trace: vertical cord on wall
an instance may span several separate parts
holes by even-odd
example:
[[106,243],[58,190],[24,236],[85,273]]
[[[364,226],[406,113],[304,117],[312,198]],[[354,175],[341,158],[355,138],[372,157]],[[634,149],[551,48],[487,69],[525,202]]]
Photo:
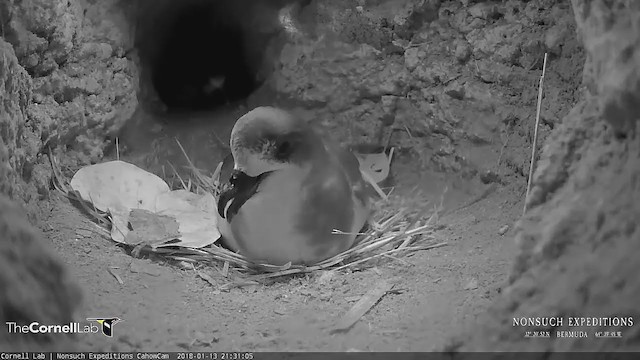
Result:
[[528,176],[528,180],[526,192],[524,205],[523,214],[527,212],[527,201],[529,197],[533,174],[534,165],[537,152],[537,143],[539,123],[540,118],[541,106],[543,91],[543,85],[546,68],[547,60],[547,53],[545,53],[544,57],[542,73],[540,78],[539,85],[537,108],[535,123],[534,135],[532,148],[532,152],[530,164],[530,168]]

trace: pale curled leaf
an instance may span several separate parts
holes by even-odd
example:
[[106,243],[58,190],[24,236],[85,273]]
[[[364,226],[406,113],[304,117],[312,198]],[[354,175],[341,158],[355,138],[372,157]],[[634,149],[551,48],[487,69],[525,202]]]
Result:
[[212,244],[220,238],[220,234],[217,227],[217,209],[214,197],[209,193],[200,195],[184,190],[178,190],[163,194],[157,198],[156,205],[158,214],[167,215],[175,218],[179,225],[179,233],[178,242],[166,245],[198,248]]
[[169,186],[159,177],[143,170],[132,164],[117,160],[84,167],[77,171],[71,180],[70,185],[73,190],[77,191],[84,200],[89,201],[99,210],[106,212],[110,209],[130,209],[139,208],[155,212],[155,200],[158,195],[170,191]]
[[369,175],[369,177],[377,183],[380,183],[388,177],[390,172],[390,166],[393,155],[393,147],[388,156],[384,151],[379,153],[354,153],[359,162],[361,172],[362,171]]
[[199,248],[212,244],[220,237],[216,223],[216,207],[215,200],[211,194],[200,195],[184,190],[170,191],[169,187],[162,179],[131,164],[121,161],[112,161],[104,163],[88,166],[79,170],[71,181],[71,188],[78,192],[82,198],[90,202],[99,210],[109,212],[112,222],[111,237],[115,242],[131,244],[147,244],[153,247],[162,246],[177,246]]

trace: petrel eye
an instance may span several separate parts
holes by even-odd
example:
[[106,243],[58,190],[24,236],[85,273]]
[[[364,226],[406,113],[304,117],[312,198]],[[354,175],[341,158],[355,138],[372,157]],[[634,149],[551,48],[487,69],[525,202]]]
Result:
[[286,158],[290,153],[292,149],[291,143],[288,141],[284,141],[277,147],[276,156],[279,158]]
[[229,180],[229,183],[232,185],[236,185],[236,183],[238,179],[237,174],[233,174],[233,176],[232,174]]
[[241,176],[244,173],[240,172],[242,171],[234,170],[231,175],[229,179],[229,184],[233,186],[237,186]]

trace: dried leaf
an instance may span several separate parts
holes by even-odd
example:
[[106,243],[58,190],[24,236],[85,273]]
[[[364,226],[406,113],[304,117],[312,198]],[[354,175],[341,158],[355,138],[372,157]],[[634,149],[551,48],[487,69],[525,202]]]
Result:
[[90,202],[99,210],[109,212],[112,221],[111,237],[115,242],[131,244],[149,244],[154,248],[160,246],[176,246],[199,248],[212,244],[221,237],[217,228],[216,206],[214,196],[208,193],[200,195],[184,190],[170,191],[169,187],[162,179],[131,164],[121,161],[112,161],[106,163],[88,166],[79,170],[71,181],[71,188],[78,192],[82,198]]
[[176,190],[159,196],[156,203],[158,214],[169,216],[175,219],[179,225],[179,241],[171,244],[166,244],[166,246],[179,246],[195,248],[200,248],[212,244],[220,238],[220,234],[217,227],[216,205],[214,197],[209,193],[200,195],[183,190]]
[[211,275],[205,272],[201,271],[197,271],[196,274],[201,278],[207,282],[211,285],[217,288],[218,284],[213,278]]
[[391,162],[393,155],[393,148],[392,148],[388,157],[385,152],[364,154],[362,153],[355,153],[360,165],[360,170],[368,174],[376,183],[380,183],[386,179],[389,175]]
[[79,193],[84,200],[89,201],[99,210],[106,212],[110,209],[129,209],[138,208],[151,211],[155,211],[155,200],[158,195],[170,191],[169,186],[159,177],[143,170],[132,164],[117,160],[93,165],[82,168],[76,172],[70,183],[71,188]]
[[386,294],[393,288],[394,284],[391,284],[383,280],[384,281],[379,282],[376,287],[364,295],[341,319],[336,327],[330,333],[342,332],[346,332],[365,314]]
[[118,209],[112,208],[108,211],[111,218],[111,238],[115,241],[121,243],[126,243],[125,239],[129,231],[128,225],[129,223],[129,209]]
[[127,233],[124,241],[128,244],[135,245],[145,243],[154,247],[175,239],[180,236],[178,229],[179,226],[175,219],[169,216],[161,215],[140,209],[133,209],[130,213],[129,220],[132,230]]

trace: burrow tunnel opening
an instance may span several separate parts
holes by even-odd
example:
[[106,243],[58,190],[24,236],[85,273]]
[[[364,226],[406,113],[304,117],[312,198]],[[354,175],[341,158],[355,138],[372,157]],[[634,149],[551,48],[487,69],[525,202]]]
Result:
[[144,78],[152,88],[156,96],[166,107],[167,111],[182,111],[207,110],[245,99],[262,85],[266,77],[265,69],[269,67],[267,56],[270,41],[279,31],[277,8],[273,3],[242,0],[213,0],[163,1],[141,0],[148,4],[138,15],[141,30],[136,36],[136,45],[146,74]]

